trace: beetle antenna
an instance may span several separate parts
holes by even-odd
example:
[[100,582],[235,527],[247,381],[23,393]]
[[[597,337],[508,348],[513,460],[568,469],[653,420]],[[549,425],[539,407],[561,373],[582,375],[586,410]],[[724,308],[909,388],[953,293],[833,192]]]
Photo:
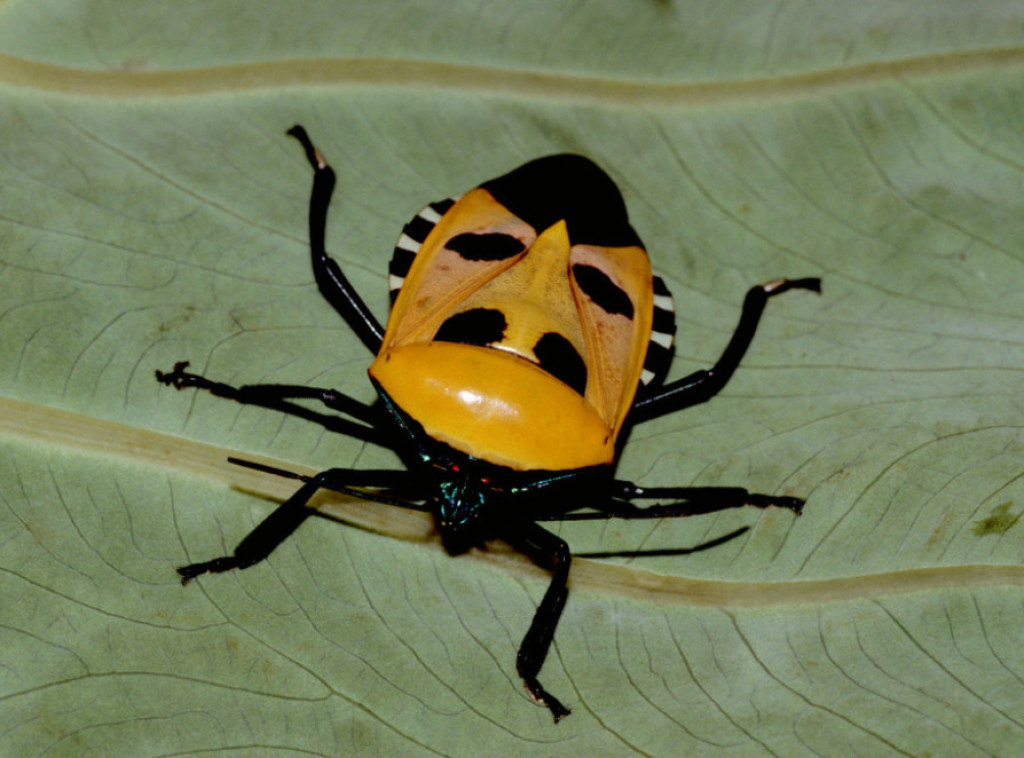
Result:
[[681,556],[703,551],[713,548],[728,542],[740,536],[749,530],[750,526],[743,526],[729,533],[689,548],[680,548],[593,552],[586,552],[574,553],[574,557],[593,558],[626,557],[632,558],[647,557]]
[[431,506],[365,489],[347,486],[330,476],[331,470],[326,471],[314,476],[305,475],[253,461],[229,457],[228,461],[233,464],[289,479],[315,484],[322,488],[361,499],[417,511],[429,512]]
[[303,481],[309,483],[315,482],[313,477],[312,477],[283,469],[248,460],[229,457],[227,462],[237,465],[285,478]]

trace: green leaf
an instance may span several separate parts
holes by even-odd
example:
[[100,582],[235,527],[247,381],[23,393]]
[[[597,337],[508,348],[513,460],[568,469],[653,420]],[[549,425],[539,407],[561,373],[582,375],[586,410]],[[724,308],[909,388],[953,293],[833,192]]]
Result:
[[[1007,755],[1024,739],[1024,524],[1021,375],[1024,364],[1024,15],[1018,2],[855,3],[519,2],[174,3],[37,0],[0,6],[0,619],[0,742],[6,755],[629,755]],[[515,654],[547,576],[497,544],[454,560],[444,555],[426,520],[379,506],[324,499],[324,510],[364,528],[313,518],[261,565],[179,586],[174,567],[226,553],[293,488],[286,482],[226,464],[234,453],[300,470],[397,465],[389,454],[276,413],[158,386],[153,373],[186,358],[200,372],[227,383],[283,382],[333,387],[369,401],[366,349],[315,291],[304,229],[311,171],[286,128],[302,122],[338,173],[328,244],[376,313],[386,313],[386,265],[399,229],[424,203],[461,192],[538,155],[566,150],[590,155],[616,179],[655,264],[675,294],[680,331],[671,377],[711,365],[729,337],[747,287],[782,276],[822,276],[824,293],[791,292],[771,302],[749,355],[715,401],[635,428],[618,471],[644,485],[732,485],[808,499],[803,515],[753,509],[654,523],[574,522],[558,530],[578,552],[693,547],[748,525],[741,538],[686,556],[574,561],[572,595],[540,679],[574,710],[559,726],[527,697],[515,672]]]

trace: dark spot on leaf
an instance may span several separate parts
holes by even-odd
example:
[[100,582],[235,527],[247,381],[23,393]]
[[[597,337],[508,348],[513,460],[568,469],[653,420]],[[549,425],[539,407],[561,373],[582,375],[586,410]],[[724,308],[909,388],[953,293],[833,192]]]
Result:
[[974,523],[972,529],[975,535],[982,536],[993,534],[1001,535],[1006,533],[1021,517],[1022,513],[1010,513],[1011,501],[1007,501],[994,508],[991,515]]

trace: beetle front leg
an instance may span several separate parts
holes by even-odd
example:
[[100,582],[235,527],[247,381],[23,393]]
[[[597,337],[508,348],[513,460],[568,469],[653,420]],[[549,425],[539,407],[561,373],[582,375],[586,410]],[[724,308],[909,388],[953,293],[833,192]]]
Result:
[[217,573],[249,567],[267,558],[273,550],[292,534],[315,510],[308,506],[309,501],[319,489],[326,489],[417,511],[426,511],[427,506],[402,499],[402,495],[417,497],[410,484],[408,472],[400,470],[331,468],[310,477],[252,461],[229,458],[232,463],[267,473],[303,481],[304,485],[261,522],[240,542],[231,555],[177,568],[183,584],[205,573]]
[[553,572],[552,580],[536,612],[517,654],[517,669],[527,690],[535,701],[547,707],[551,712],[555,722],[570,714],[571,710],[566,707],[540,684],[538,675],[551,645],[554,633],[568,597],[567,583],[571,561],[571,555],[566,542],[535,524],[531,523],[521,527],[519,534],[507,538],[512,545],[526,554],[538,565]]
[[[749,492],[746,488],[730,487],[663,487],[655,488],[641,487],[631,482],[614,480],[611,487],[611,499],[593,505],[594,511],[565,511],[540,514],[536,517],[538,521],[578,521],[617,518],[632,520],[670,518],[703,515],[748,506],[764,509],[775,507],[787,509],[800,516],[805,501],[798,498],[782,495],[777,496]],[[641,507],[628,502],[634,499],[671,499],[677,502],[661,503]]]
[[271,552],[298,528],[313,511],[306,505],[319,488],[318,483],[307,483],[266,518],[241,541],[230,556],[224,556],[208,561],[182,566],[177,569],[183,584],[187,584],[190,580],[205,573],[218,573],[235,569],[244,569],[267,558]]

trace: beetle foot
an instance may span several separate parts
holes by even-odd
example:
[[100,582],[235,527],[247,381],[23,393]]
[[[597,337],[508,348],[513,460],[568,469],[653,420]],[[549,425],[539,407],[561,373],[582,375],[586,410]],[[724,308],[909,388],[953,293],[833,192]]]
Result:
[[761,286],[767,297],[771,297],[791,289],[803,289],[819,293],[821,292],[821,279],[817,277],[809,277],[798,279],[780,279],[765,284]]
[[179,390],[189,387],[208,388],[210,383],[203,377],[184,371],[190,365],[188,361],[180,361],[175,363],[171,372],[155,371],[157,381],[165,385],[174,387]]
[[524,684],[532,699],[537,703],[543,705],[548,708],[552,715],[554,722],[557,723],[563,718],[571,713],[571,709],[567,708],[556,698],[545,690],[536,679],[531,677],[530,679],[524,678]]
[[796,515],[800,515],[805,501],[798,498],[787,496],[774,496],[755,494],[750,494],[747,501],[749,505],[760,508],[776,507],[785,508],[793,511]]
[[205,573],[218,573],[242,567],[239,560],[236,556],[226,556],[209,561],[183,566],[176,569],[181,578],[182,585],[187,585],[189,581]]

